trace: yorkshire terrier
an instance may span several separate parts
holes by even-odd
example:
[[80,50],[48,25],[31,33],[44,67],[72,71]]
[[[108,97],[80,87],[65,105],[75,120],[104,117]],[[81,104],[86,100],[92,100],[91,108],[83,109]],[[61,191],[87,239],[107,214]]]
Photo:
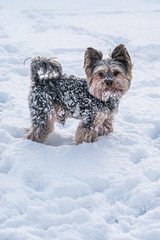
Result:
[[[94,142],[100,134],[100,130],[104,124],[105,119],[111,115],[117,110],[119,100],[117,99],[118,95],[106,99],[93,91],[93,82],[100,78],[102,81],[106,82],[106,74],[103,81],[99,76],[100,70],[100,60],[101,62],[101,72],[105,72],[107,68],[106,62],[101,60],[101,56],[100,53],[92,49],[88,49],[85,56],[85,68],[87,73],[89,88],[88,87],[86,79],[77,77],[73,75],[69,76],[62,74],[62,68],[60,63],[51,58],[50,59],[38,57],[32,59],[30,68],[31,74],[31,86],[29,96],[29,104],[31,120],[31,127],[26,134],[25,138],[41,143],[47,138],[48,134],[52,132],[54,128],[54,122],[57,121],[60,123],[64,124],[67,118],[71,117],[81,120],[79,125],[76,131],[74,140],[76,145],[84,142]],[[121,71],[121,75],[124,76],[123,69],[119,62],[114,62],[118,65],[117,70]],[[99,93],[99,86],[104,84],[98,82],[97,85]],[[93,64],[96,67],[94,72]]]
[[[119,99],[127,92],[131,84],[132,76],[132,64],[131,59],[125,46],[121,44],[115,48],[108,58],[104,59],[101,51],[98,51],[92,48],[87,48],[85,53],[84,66],[87,78],[87,82],[90,93],[94,96],[101,100],[106,101],[111,97]],[[113,112],[111,111],[110,113],[100,112],[96,115],[94,122],[97,128],[97,135],[100,136],[106,135],[113,132],[113,126],[115,111]]]

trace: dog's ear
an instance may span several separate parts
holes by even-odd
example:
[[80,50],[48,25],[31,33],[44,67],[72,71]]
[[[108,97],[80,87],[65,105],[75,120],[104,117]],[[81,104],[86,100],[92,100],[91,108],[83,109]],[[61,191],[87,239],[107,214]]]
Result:
[[126,48],[123,44],[118,45],[116,48],[115,48],[111,54],[112,59],[115,61],[116,61],[120,62],[125,69],[127,73],[127,74],[131,76],[132,64],[131,59],[128,52]]
[[86,72],[88,82],[90,82],[92,75],[95,65],[96,61],[101,60],[103,56],[101,51],[97,51],[96,49],[91,48],[87,48],[85,52],[84,58],[84,62],[85,74]]

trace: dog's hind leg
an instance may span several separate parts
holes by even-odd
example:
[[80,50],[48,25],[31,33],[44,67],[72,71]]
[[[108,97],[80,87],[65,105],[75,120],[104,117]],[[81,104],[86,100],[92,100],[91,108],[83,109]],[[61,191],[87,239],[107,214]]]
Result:
[[51,133],[53,131],[54,127],[54,117],[47,116],[47,119],[46,120],[42,122],[40,121],[41,122],[36,121],[32,121],[32,123],[31,127],[28,131],[24,137],[26,139],[34,141],[41,143],[46,139],[50,132]]
[[41,91],[41,94],[36,94],[34,91],[30,93],[29,102],[30,111],[31,121],[31,127],[24,137],[25,139],[29,139],[33,141],[35,141],[41,143],[45,140],[48,135],[48,134],[52,132],[54,128],[54,112],[52,102],[53,104],[53,98],[51,98],[51,96],[46,94],[46,93]]

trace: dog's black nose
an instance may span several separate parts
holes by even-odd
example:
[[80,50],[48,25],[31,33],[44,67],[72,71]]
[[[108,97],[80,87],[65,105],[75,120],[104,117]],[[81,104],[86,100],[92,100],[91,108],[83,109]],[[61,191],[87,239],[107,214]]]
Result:
[[113,83],[113,81],[111,80],[106,80],[106,83],[108,87],[111,87]]

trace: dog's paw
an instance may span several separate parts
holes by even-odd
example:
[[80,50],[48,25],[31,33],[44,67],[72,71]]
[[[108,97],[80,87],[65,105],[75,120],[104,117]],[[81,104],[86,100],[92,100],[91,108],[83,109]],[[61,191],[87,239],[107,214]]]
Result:
[[90,129],[80,125],[77,129],[75,135],[74,141],[76,145],[77,145],[83,142],[87,142],[87,143],[91,142],[95,142],[97,139],[98,135],[95,129]]
[[30,129],[24,129],[28,132],[24,135],[24,139],[30,140],[34,141],[35,137],[34,131],[33,133]]
[[24,135],[24,139],[30,140],[33,141],[40,143],[42,143],[43,142],[41,138],[40,140],[39,134],[36,133],[38,132],[31,130],[33,129],[26,129],[27,133]]

